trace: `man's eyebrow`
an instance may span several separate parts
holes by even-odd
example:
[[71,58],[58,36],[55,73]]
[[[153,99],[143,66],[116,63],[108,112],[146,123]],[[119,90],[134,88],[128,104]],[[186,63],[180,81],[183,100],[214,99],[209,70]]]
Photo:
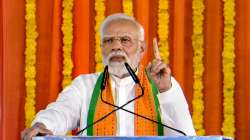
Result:
[[133,35],[130,33],[123,33],[117,36],[127,36],[131,37]]
[[106,37],[115,37],[112,35],[104,35],[103,38]]

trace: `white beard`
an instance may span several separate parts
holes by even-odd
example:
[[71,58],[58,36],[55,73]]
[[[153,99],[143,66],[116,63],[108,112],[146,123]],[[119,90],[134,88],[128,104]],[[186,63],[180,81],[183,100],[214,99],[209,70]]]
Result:
[[[128,74],[128,72],[124,64],[126,62],[130,65],[133,70],[136,70],[137,66],[138,67],[140,59],[140,54],[139,56],[140,50],[138,49],[135,55],[129,59],[125,52],[123,51],[117,51],[111,52],[105,59],[103,56],[103,59],[104,65],[108,65],[109,68],[108,69],[110,74],[114,75],[118,77],[121,77]],[[112,63],[111,58],[115,56],[121,56],[125,58],[125,60],[123,61],[117,61],[113,62]]]

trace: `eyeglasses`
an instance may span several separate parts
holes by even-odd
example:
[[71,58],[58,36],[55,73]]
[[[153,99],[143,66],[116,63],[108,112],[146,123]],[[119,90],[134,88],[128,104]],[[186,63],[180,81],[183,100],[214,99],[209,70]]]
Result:
[[134,43],[134,41],[141,41],[137,39],[132,39],[131,37],[127,36],[120,36],[118,37],[104,37],[102,41],[102,46],[110,46],[114,45],[114,44],[116,40],[119,41],[119,42],[122,46],[129,47],[133,45]]

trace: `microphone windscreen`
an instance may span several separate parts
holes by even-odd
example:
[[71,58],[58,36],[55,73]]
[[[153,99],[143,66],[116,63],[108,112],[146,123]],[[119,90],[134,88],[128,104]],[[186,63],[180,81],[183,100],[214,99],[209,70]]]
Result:
[[134,81],[134,82],[138,84],[139,83],[139,79],[134,72],[127,62],[125,62],[125,66],[131,76]]
[[104,90],[106,86],[106,82],[108,77],[108,66],[106,65],[104,69],[102,80],[101,86],[101,90]]

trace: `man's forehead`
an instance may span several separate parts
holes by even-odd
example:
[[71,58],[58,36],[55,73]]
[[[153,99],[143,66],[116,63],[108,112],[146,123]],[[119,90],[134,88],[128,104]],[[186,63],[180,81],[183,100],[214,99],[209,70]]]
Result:
[[134,36],[137,36],[139,34],[139,30],[138,30],[135,28],[128,28],[123,26],[125,25],[120,25],[122,26],[115,26],[117,27],[111,26],[110,26],[104,30],[103,35],[106,36],[132,36],[130,37]]
[[111,37],[118,36],[116,37],[125,36],[131,37],[135,35],[135,33],[129,32],[119,32],[115,33],[104,33],[103,37]]
[[127,27],[138,28],[138,27],[135,21],[128,20],[124,19],[116,19],[118,20],[113,20],[106,24],[106,27],[113,26],[121,26],[122,24],[123,28],[125,25]]
[[115,20],[111,21],[104,26],[102,34],[102,38],[105,37],[110,37],[108,36],[113,37],[124,36],[128,36],[132,38],[136,38],[138,37],[140,33],[140,29],[135,22],[129,20],[125,20],[124,19],[120,20]]
[[123,30],[127,31],[131,31],[138,32],[139,31],[139,27],[134,22],[126,20],[114,20],[116,21],[112,21],[107,24],[104,28],[104,32],[119,31],[123,31]]

